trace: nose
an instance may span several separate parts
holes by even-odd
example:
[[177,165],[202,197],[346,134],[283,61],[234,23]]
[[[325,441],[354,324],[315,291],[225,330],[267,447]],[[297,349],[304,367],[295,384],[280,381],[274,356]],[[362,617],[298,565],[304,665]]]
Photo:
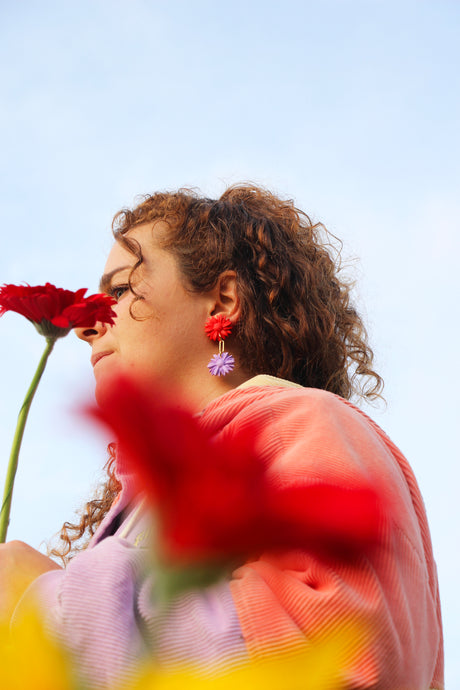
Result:
[[80,327],[73,329],[77,337],[87,342],[91,345],[95,339],[101,337],[107,330],[107,325],[98,321],[94,326],[90,327]]

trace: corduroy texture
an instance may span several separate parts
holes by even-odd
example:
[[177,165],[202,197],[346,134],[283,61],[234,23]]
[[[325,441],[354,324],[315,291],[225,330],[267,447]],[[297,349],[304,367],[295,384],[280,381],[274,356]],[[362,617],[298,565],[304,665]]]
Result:
[[238,664],[247,659],[246,647],[227,580],[205,590],[195,590],[178,597],[166,606],[159,606],[155,591],[155,575],[151,566],[151,521],[148,513],[135,507],[132,511],[134,479],[121,457],[117,459],[117,475],[122,485],[122,491],[86,549],[75,556],[64,570],[55,570],[38,577],[27,590],[17,608],[12,623],[12,630],[30,605],[38,604],[43,614],[46,629],[73,657],[79,676],[87,688],[103,690],[134,681],[143,663],[154,660],[162,667],[172,668],[180,662],[197,665],[207,675],[228,664]]
[[148,528],[142,522],[114,527],[120,514],[132,499],[132,479],[118,462],[123,493],[104,520],[88,548],[73,559],[66,570],[43,574],[31,585],[22,602],[37,596],[45,612],[48,629],[73,652],[82,676],[96,688],[108,688],[112,682],[131,679],[144,654],[169,667],[181,658],[212,673],[218,664],[239,663],[247,656],[258,657],[321,639],[349,626],[352,633],[342,655],[348,676],[348,687],[384,690],[423,690],[443,687],[443,645],[437,579],[424,507],[415,479],[405,459],[380,428],[355,407],[333,394],[313,389],[305,389],[272,378],[259,378],[214,400],[199,417],[203,427],[231,443],[232,435],[248,423],[262,429],[257,448],[269,465],[275,482],[298,485],[324,480],[351,487],[363,479],[372,481],[390,507],[390,519],[383,527],[382,544],[364,554],[354,555],[297,550],[259,559],[238,568],[230,585],[225,582],[208,589],[182,596],[161,612],[155,602],[155,576],[150,567],[148,545]]
[[230,585],[249,653],[254,657],[317,640],[350,623],[363,623],[363,636],[350,647],[346,663],[350,687],[389,690],[443,688],[443,647],[438,585],[425,509],[415,478],[405,458],[378,426],[351,404],[327,392],[311,389],[284,389],[263,387],[230,392],[225,398],[212,402],[203,415],[202,423],[215,433],[230,437],[236,429],[253,422],[262,430],[257,448],[270,465],[274,480],[284,484],[303,484],[318,481],[328,481],[352,488],[362,478],[372,482],[389,506],[389,521],[383,526],[382,543],[372,551],[352,559],[343,558],[341,554],[300,551],[285,553],[277,558],[263,557],[238,569]]

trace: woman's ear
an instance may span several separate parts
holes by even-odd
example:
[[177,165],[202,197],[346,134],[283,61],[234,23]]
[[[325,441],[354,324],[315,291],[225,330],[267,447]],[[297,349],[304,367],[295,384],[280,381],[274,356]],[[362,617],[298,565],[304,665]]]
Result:
[[241,313],[241,307],[237,287],[237,276],[235,271],[228,270],[221,273],[215,286],[212,291],[214,302],[213,308],[210,315],[216,315],[221,314],[231,320],[234,325],[237,322]]

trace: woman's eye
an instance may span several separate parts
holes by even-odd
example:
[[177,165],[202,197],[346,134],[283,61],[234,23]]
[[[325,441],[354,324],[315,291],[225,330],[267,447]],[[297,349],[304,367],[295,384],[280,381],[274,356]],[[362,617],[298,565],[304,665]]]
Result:
[[109,291],[109,295],[113,297],[114,299],[118,301],[129,288],[129,286],[127,285],[124,285],[120,286],[113,286]]

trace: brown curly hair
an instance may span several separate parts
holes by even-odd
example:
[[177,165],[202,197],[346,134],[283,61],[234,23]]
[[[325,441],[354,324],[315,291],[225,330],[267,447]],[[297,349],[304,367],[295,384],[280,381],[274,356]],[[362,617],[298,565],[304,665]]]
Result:
[[[321,223],[315,223],[290,200],[284,200],[265,189],[251,184],[240,184],[229,187],[218,200],[201,197],[196,191],[189,189],[146,195],[134,209],[122,209],[113,219],[113,236],[137,257],[130,278],[143,259],[140,247],[128,234],[132,228],[146,223],[165,222],[168,230],[160,245],[175,256],[187,287],[194,292],[205,292],[213,288],[223,270],[235,270],[237,277],[237,287],[242,310],[235,336],[245,369],[253,375],[261,373],[282,377],[305,386],[325,389],[348,399],[356,396],[371,399],[379,397],[384,382],[372,368],[373,356],[362,320],[351,301],[351,283],[338,275],[342,269],[337,241]],[[115,477],[110,466],[107,501],[89,502],[79,525],[64,525],[65,539],[70,551],[71,542],[81,537],[87,528],[91,535],[106,511]],[[68,537],[69,528],[75,531],[75,537]]]
[[54,548],[48,547],[48,556],[60,558],[64,565],[77,553],[85,548],[119,493],[121,485],[116,476],[115,470],[116,454],[116,443],[110,443],[108,447],[109,458],[105,466],[107,473],[107,480],[99,487],[96,497],[86,503],[81,513],[80,522],[75,524],[66,521],[62,527],[59,535],[61,543]]

